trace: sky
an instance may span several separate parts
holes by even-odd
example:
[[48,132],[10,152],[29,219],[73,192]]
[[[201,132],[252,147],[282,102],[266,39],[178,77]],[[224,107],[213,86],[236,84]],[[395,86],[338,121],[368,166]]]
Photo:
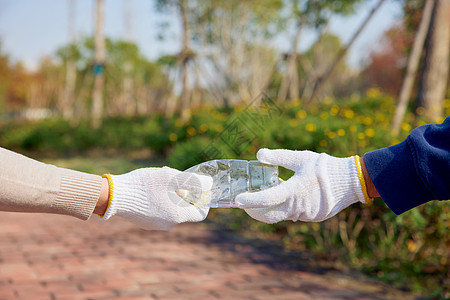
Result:
[[[35,68],[43,57],[53,55],[58,48],[70,42],[69,27],[69,0],[0,0],[0,39],[2,52],[6,53],[15,61],[22,61],[30,69]],[[180,26],[176,16],[169,17],[156,11],[154,1],[150,0],[104,0],[105,6],[104,21],[105,35],[111,38],[124,39],[126,35],[124,12],[127,4],[132,17],[131,24],[131,39],[137,43],[142,53],[151,60],[156,59],[161,55],[178,52],[180,45],[178,37]],[[347,62],[356,69],[371,51],[375,50],[383,33],[402,17],[402,7],[398,0],[388,0],[367,26],[350,51]],[[378,0],[365,0],[354,16],[343,18],[335,17],[330,20],[330,31],[339,36],[344,43],[348,41]],[[94,26],[94,18],[95,0],[74,0],[76,4],[75,14],[75,31],[78,38],[93,34]],[[299,47],[301,51],[307,49],[316,38],[312,33],[307,33],[302,36]],[[288,36],[280,36],[277,40],[277,46],[282,51],[287,51],[290,47]],[[167,38],[163,41],[158,40],[158,35],[161,31],[160,23],[167,22],[171,25],[164,31]]]

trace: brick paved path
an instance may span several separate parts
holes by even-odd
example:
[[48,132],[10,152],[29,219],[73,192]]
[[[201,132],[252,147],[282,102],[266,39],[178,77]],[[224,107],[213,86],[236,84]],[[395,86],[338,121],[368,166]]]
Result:
[[101,222],[98,218],[85,222],[69,217],[38,214],[15,214],[2,212],[0,216],[0,299],[29,299],[33,300],[48,299],[131,299],[196,299],[284,299],[413,299],[410,295],[406,295],[377,282],[359,279],[355,282],[347,275],[320,271],[308,265],[307,255],[299,253],[293,254],[270,242],[243,238],[223,231],[211,230],[208,224],[184,224],[169,232],[146,232],[129,223],[116,218],[107,222]]

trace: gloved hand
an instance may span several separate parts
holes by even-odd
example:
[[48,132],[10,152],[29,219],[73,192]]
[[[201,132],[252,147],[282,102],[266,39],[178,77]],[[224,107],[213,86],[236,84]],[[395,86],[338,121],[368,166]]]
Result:
[[276,150],[262,149],[257,152],[257,159],[263,163],[281,166],[296,171],[292,177],[276,186],[256,193],[244,193],[236,196],[236,201],[252,218],[270,224],[284,220],[321,222],[333,216],[353,203],[365,201],[354,157],[342,158],[337,158],[324,153],[320,154],[309,151]]
[[191,191],[195,191],[200,193],[210,191],[212,184],[212,179],[208,176],[204,176],[191,173],[186,173],[167,167],[161,168],[146,168],[138,169],[123,175],[110,175],[108,179],[110,186],[109,205],[102,219],[106,220],[115,215],[120,216],[147,230],[170,230],[178,224],[185,222],[196,222],[204,220],[208,213],[209,209],[205,208],[198,208],[188,203],[178,196],[175,191],[179,189]]

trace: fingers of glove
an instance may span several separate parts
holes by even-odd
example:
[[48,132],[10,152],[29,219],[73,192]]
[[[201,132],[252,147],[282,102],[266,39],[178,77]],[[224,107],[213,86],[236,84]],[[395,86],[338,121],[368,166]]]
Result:
[[153,218],[149,219],[144,217],[130,219],[131,223],[132,222],[141,228],[145,230],[160,230],[167,231],[172,229],[178,224],[163,219],[161,218]]
[[177,220],[179,223],[188,222],[198,222],[203,221],[207,217],[209,210],[209,208],[199,208],[192,205],[188,205],[188,207],[181,207],[178,212],[179,214],[179,219]]
[[251,192],[242,193],[236,196],[235,200],[238,207],[245,209],[252,208],[263,208],[270,207],[281,204],[285,201],[288,196],[288,190],[285,186],[289,183],[286,181],[276,186],[262,191],[256,192],[251,193]]
[[260,162],[284,167],[295,171],[299,169],[303,165],[307,163],[315,160],[319,154],[311,151],[298,151],[283,149],[278,149],[272,150],[264,148],[259,150],[257,154],[257,158]]
[[286,208],[284,204],[282,204],[275,206],[271,207],[251,209],[247,209],[245,210],[248,215],[254,219],[265,223],[270,224],[276,223],[284,220],[288,220],[289,218],[289,213]]
[[192,204],[180,197],[178,190],[173,191],[168,191],[168,201],[170,201],[167,208],[170,208],[171,213],[165,216],[173,221],[172,222],[178,223],[189,222],[196,222],[204,220],[208,214],[210,208],[204,207],[199,207]]

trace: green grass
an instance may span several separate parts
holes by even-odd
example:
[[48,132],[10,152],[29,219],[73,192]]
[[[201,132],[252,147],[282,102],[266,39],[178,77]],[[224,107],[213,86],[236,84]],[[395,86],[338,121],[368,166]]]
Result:
[[117,174],[121,174],[126,173],[138,168],[149,167],[158,167],[166,165],[165,161],[161,158],[152,156],[149,151],[141,150],[143,151],[137,151],[126,153],[117,153],[113,154],[101,153],[98,152],[85,155],[77,155],[69,157],[45,157],[38,160],[61,167],[94,174],[102,174],[106,173]]

